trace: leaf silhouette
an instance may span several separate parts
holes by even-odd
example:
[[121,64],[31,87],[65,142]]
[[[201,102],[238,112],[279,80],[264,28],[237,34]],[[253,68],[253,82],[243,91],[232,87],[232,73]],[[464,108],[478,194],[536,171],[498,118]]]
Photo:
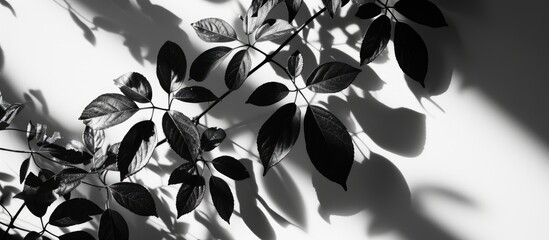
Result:
[[50,216],[49,220],[49,224],[59,227],[66,227],[83,223],[93,219],[89,216],[101,214],[103,211],[101,208],[91,201],[83,198],[75,198],[64,202],[57,206]]
[[256,35],[256,41],[268,41],[280,38],[288,35],[296,29],[288,22],[284,20],[280,19],[269,19],[257,30]]
[[196,22],[191,24],[191,25],[195,30],[197,34],[203,41],[210,42],[230,42],[238,39],[236,32],[230,24],[223,20],[218,18],[206,18]]
[[138,215],[145,216],[157,216],[156,208],[154,200],[148,190],[144,187],[138,184],[134,183],[122,182],[113,184],[109,187],[112,193],[113,198],[122,206],[134,213]]
[[281,100],[286,97],[289,93],[289,89],[283,84],[276,82],[268,82],[258,87],[251,95],[245,103],[250,103],[257,106],[266,106],[271,105]]
[[229,223],[230,218],[234,209],[234,199],[231,191],[228,185],[224,180],[220,178],[215,176],[211,176],[209,182],[210,192],[214,206],[218,213],[222,219]]
[[197,103],[205,102],[214,101],[218,99],[209,89],[199,86],[193,86],[189,87],[186,87],[181,89],[175,93],[173,98],[184,102]]
[[431,27],[436,28],[446,26],[448,26],[444,17],[442,13],[438,7],[430,1],[426,0],[400,0],[395,3],[394,7],[396,10],[407,18],[417,23],[425,25]]
[[249,173],[242,163],[233,157],[229,156],[223,156],[215,158],[213,161],[212,159],[212,164],[216,170],[228,177],[234,180],[243,180],[250,177]]
[[248,9],[243,21],[243,27],[245,34],[249,35],[255,31],[259,27],[263,24],[269,13],[273,8],[284,0],[267,0],[265,1],[253,1],[251,7]]
[[251,60],[249,54],[246,50],[241,50],[235,54],[229,63],[226,69],[225,78],[225,83],[227,87],[231,90],[235,90],[239,88],[244,82],[251,68]]
[[258,150],[264,169],[263,175],[266,175],[267,171],[281,161],[290,151],[298,138],[300,130],[301,112],[295,103],[288,103],[277,110],[260,128],[257,139],[257,144]]
[[360,72],[360,69],[355,68],[345,63],[341,62],[328,62],[317,67],[309,76],[306,82],[307,87],[311,89],[311,91],[319,93],[333,93],[338,92],[348,87],[354,80]]
[[341,5],[342,0],[322,0],[322,1],[327,9],[332,19],[334,16],[334,15],[339,9]]
[[320,107],[313,105],[309,105],[306,112],[304,120],[304,131],[306,147],[307,152],[313,164],[318,171],[328,179],[342,186],[344,190],[347,190],[346,181],[352,165],[354,161],[354,150],[352,140],[344,125],[332,114],[328,111]]
[[370,2],[360,5],[355,15],[357,17],[363,19],[369,19],[381,14],[382,8],[378,5],[372,2]]
[[69,13],[71,18],[74,22],[83,32],[85,39],[93,45],[97,44],[96,43],[96,39],[94,34],[88,26],[70,9],[72,8],[69,8]]
[[111,127],[123,122],[130,118],[134,113],[138,111],[138,107],[135,103],[125,96],[120,94],[109,93],[101,95],[95,99],[88,105],[87,105],[78,120],[84,120],[84,123],[94,129],[99,130]]
[[296,16],[302,4],[302,0],[285,0],[288,13],[288,22],[292,22],[293,20]]
[[153,153],[157,143],[156,127],[153,121],[148,120],[137,123],[131,127],[127,134],[124,137],[120,145],[117,159],[118,169],[120,173],[121,182],[125,178],[141,170],[149,161]]
[[185,159],[195,161],[199,154],[200,144],[200,137],[195,125],[191,121],[188,117],[181,113],[177,111],[172,110],[165,113],[163,117],[162,124],[164,133],[171,148],[180,156]]
[[139,73],[135,72],[130,72],[121,76],[114,80],[115,85],[120,88],[121,92],[126,96],[132,100],[138,102],[143,103],[147,103],[151,101],[152,97],[152,89],[150,84],[144,76]]
[[387,16],[383,15],[373,21],[369,27],[365,35],[361,45],[360,54],[360,59],[361,65],[370,63],[378,57],[385,49],[390,39],[391,35],[391,21]]
[[36,240],[40,238],[41,234],[38,234],[40,233],[33,231],[31,231],[27,233],[23,239],[24,240]]
[[128,226],[122,215],[116,211],[111,209],[107,209],[102,213],[100,220],[98,235],[99,240],[129,240],[129,231]]
[[[200,185],[200,184],[204,185],[204,179],[200,176],[192,174],[196,171],[196,166],[194,163],[190,162],[185,162],[175,169],[174,169],[170,175],[168,183],[170,185],[174,184],[183,183],[191,185]],[[202,178],[202,182],[201,184],[199,179],[198,181],[197,178]]]
[[187,64],[185,55],[183,51],[175,42],[168,41],[163,44],[158,53],[157,59],[157,63],[156,74],[161,86],[164,90],[168,94],[179,89],[182,85],[186,72],[186,64]]
[[190,212],[196,208],[201,202],[204,196],[205,191],[204,182],[205,182],[203,177],[199,176],[202,180],[202,184],[194,185],[183,183],[180,188],[177,194],[176,198],[177,218]]
[[87,232],[83,231],[73,231],[75,232],[70,232],[59,236],[59,240],[95,240],[95,239],[92,235]]
[[220,128],[214,127],[213,128],[209,128],[204,131],[201,136],[201,148],[205,151],[210,151],[217,147],[226,137],[226,134],[224,130]]
[[193,62],[190,68],[190,79],[200,82],[206,79],[210,71],[216,68],[231,51],[233,49],[228,47],[223,46],[219,46],[207,50],[198,56]]
[[20,167],[20,183],[23,183],[26,177],[28,170],[30,162],[30,157],[26,159],[25,159],[22,163]]
[[426,45],[418,33],[406,23],[400,22],[395,23],[394,40],[395,54],[398,63],[403,72],[414,80],[420,83],[424,88],[425,86],[424,82],[427,73],[428,63],[428,55]]
[[297,50],[288,58],[287,65],[287,67],[288,71],[293,78],[297,77],[301,74],[303,67],[303,57],[301,53]]

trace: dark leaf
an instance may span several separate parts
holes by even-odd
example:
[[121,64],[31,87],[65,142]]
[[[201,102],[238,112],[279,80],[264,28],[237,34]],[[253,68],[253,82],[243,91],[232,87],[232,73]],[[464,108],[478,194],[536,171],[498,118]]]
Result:
[[18,198],[24,200],[27,207],[32,214],[38,217],[44,216],[48,208],[56,199],[56,198],[52,192],[53,188],[49,187],[45,187],[43,182],[52,178],[54,174],[44,169],[40,171],[39,176],[34,175],[31,171],[25,181],[25,186],[22,192],[15,195],[14,198]]
[[87,232],[83,231],[73,231],[75,232],[70,232],[63,235],[59,236],[59,240],[95,240],[95,239],[92,235]]
[[193,62],[190,68],[190,79],[201,82],[201,81],[205,80],[210,71],[216,68],[230,52],[233,49],[228,47],[223,46],[219,46],[207,50],[198,56]]
[[225,78],[225,83],[227,87],[231,90],[235,90],[239,88],[244,82],[251,68],[251,59],[248,52],[245,50],[241,50],[235,54],[229,63],[226,69]]
[[171,148],[180,156],[185,159],[194,161],[198,157],[200,148],[200,138],[199,133],[196,127],[186,115],[174,110],[165,113],[163,117],[162,124],[164,133]]
[[192,174],[196,171],[196,167],[194,163],[190,162],[186,162],[181,165],[172,171],[168,183],[170,185],[175,184],[182,183],[195,186],[202,185],[204,185],[204,178],[201,176]]
[[101,214],[103,211],[101,208],[91,201],[86,199],[80,198],[75,198],[64,202],[57,206],[50,216],[49,220],[49,224],[59,227],[66,227],[75,225],[83,223],[88,221],[92,219],[90,216]]
[[381,14],[382,8],[378,5],[372,2],[368,2],[360,6],[359,7],[355,16],[362,19],[369,19],[375,17],[380,14]]
[[42,148],[43,151],[47,151],[50,155],[62,161],[72,164],[88,164],[92,158],[93,156],[86,152],[78,151],[79,150],[70,149],[54,144],[48,144]]
[[147,103],[151,101],[152,97],[152,89],[150,84],[148,80],[144,76],[139,73],[135,72],[130,72],[125,74],[114,80],[115,85],[120,88],[121,92],[128,97],[134,101],[142,103]]
[[298,107],[293,103],[288,103],[277,110],[262,126],[259,131],[257,139],[257,144],[258,150],[264,169],[263,175],[265,175],[269,169],[279,163],[290,151],[294,145],[299,135],[300,129],[301,113]]
[[156,208],[154,200],[148,190],[144,187],[138,184],[134,183],[122,182],[111,184],[110,188],[114,199],[122,206],[134,213],[138,215],[145,216],[157,216]]
[[202,184],[196,185],[186,184],[182,184],[177,194],[176,198],[177,218],[190,212],[196,208],[201,202],[204,196],[205,189],[204,184],[204,179],[202,176],[198,176],[202,179]]
[[4,129],[9,126],[9,125],[19,112],[23,109],[24,105],[22,104],[17,103],[11,105],[5,110],[5,114],[0,118],[0,130]]
[[338,92],[348,87],[354,80],[360,72],[360,69],[355,68],[345,63],[341,62],[328,62],[317,67],[309,76],[306,82],[307,87],[311,89],[311,91],[319,93],[333,93]]
[[256,41],[268,41],[280,38],[288,35],[296,29],[289,23],[285,20],[279,19],[269,19],[257,30],[256,35]]
[[58,195],[62,196],[68,194],[80,184],[82,179],[86,177],[89,172],[83,169],[77,168],[65,168],[61,172],[54,177],[57,182],[58,186],[55,191]]
[[161,86],[164,90],[168,94],[181,88],[186,72],[187,63],[185,55],[183,51],[176,43],[170,41],[166,41],[163,45],[158,52],[156,74]]
[[304,129],[306,149],[313,164],[318,171],[328,179],[341,185],[347,191],[346,181],[352,165],[354,161],[354,149],[351,137],[342,123],[333,115],[328,111],[315,105],[310,105],[307,109],[304,120]]
[[238,39],[236,32],[230,24],[223,20],[218,18],[206,18],[201,20],[191,24],[191,25],[195,30],[197,34],[203,41],[210,42],[230,42]]
[[20,167],[20,183],[23,183],[26,177],[28,170],[30,162],[30,158],[26,158],[22,163]]
[[104,131],[102,130],[95,130],[88,126],[86,126],[82,137],[83,142],[85,146],[88,151],[94,153],[98,151],[102,146],[104,141],[105,135]]
[[426,45],[418,33],[407,24],[402,22],[398,22],[395,24],[394,39],[394,45],[396,58],[400,67],[405,74],[425,87],[424,83],[427,72],[428,64],[428,55]]
[[391,35],[391,24],[390,20],[387,16],[383,15],[373,21],[370,25],[365,35],[361,45],[360,55],[360,59],[361,65],[370,63],[382,53],[386,47],[390,39]]
[[427,0],[400,0],[395,3],[394,7],[396,10],[407,18],[415,22],[432,27],[436,28],[440,27],[447,26],[447,24],[443,15],[439,8],[434,4]]
[[341,0],[322,0],[322,1],[327,9],[331,17],[333,18],[335,14],[339,9],[341,5]]
[[297,14],[302,4],[302,0],[285,0],[288,12],[289,18],[288,17],[288,22],[292,22],[295,17]]
[[131,127],[127,134],[124,137],[120,145],[117,160],[118,169],[120,173],[121,182],[125,178],[141,170],[149,161],[153,153],[157,143],[156,127],[153,121],[149,120],[145,120],[138,123]]
[[190,87],[186,87],[181,89],[174,94],[174,99],[179,100],[184,102],[197,103],[205,102],[214,101],[218,99],[209,89],[199,86],[192,86]]
[[38,240],[36,239],[40,238],[41,234],[37,233],[39,232],[31,231],[30,233],[29,231],[23,239],[24,240]]
[[283,0],[267,0],[263,1],[257,1],[253,2],[250,8],[248,9],[243,21],[243,27],[245,34],[249,35],[255,31],[259,27],[263,24],[270,11]]
[[286,97],[289,93],[289,89],[283,84],[276,82],[267,82],[256,89],[251,95],[245,103],[250,103],[257,106],[266,106],[271,105],[281,100]]
[[98,232],[98,236],[99,240],[129,240],[129,231],[128,226],[122,215],[116,211],[111,209],[108,209],[103,212],[100,219],[100,223]]
[[201,148],[205,151],[210,151],[217,147],[226,137],[226,134],[224,130],[220,128],[214,127],[206,129],[202,134],[201,137]]
[[123,122],[130,118],[134,113],[138,111],[138,106],[126,96],[119,94],[109,93],[111,94],[104,94],[95,99],[88,105],[87,105],[78,120],[84,120],[84,123],[94,129],[98,130],[108,128]]
[[287,68],[291,76],[295,77],[294,78],[299,76],[301,74],[303,67],[303,57],[301,53],[297,50],[288,58],[287,64]]
[[212,162],[212,164],[216,170],[228,177],[234,180],[243,180],[250,177],[249,173],[245,167],[241,162],[234,158],[230,156],[222,156],[215,158]]
[[234,199],[231,191],[228,185],[224,180],[220,178],[215,176],[211,176],[209,182],[210,192],[214,206],[222,219],[229,223],[230,218],[232,214],[234,207]]

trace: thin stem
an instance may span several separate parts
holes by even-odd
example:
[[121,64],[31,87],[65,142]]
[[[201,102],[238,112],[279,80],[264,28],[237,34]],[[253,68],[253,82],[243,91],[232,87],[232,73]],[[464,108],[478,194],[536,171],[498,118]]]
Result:
[[103,186],[97,185],[83,181],[81,183],[92,187],[99,188],[106,188],[106,186]]
[[[249,77],[260,68],[268,62],[270,62],[275,55],[276,55],[292,40],[310,23],[328,9],[325,7],[319,11],[312,16],[301,26],[273,52],[267,55],[265,59],[252,69],[249,72],[247,77]],[[193,123],[197,124],[201,117],[202,117],[215,106],[220,102],[233,91],[229,90],[225,93],[200,114],[193,119]]]
[[154,109],[162,110],[163,111],[169,111],[170,109],[160,107],[152,106],[151,107],[147,107],[139,108],[138,110]]
[[15,131],[25,133],[29,133],[28,131],[20,129],[12,128],[4,128],[6,129],[2,129],[2,131]]
[[2,240],[6,239],[6,235],[7,237],[9,232],[14,226],[14,223],[17,218],[22,211],[26,205],[24,202],[15,214],[11,219],[11,220],[1,239]]
[[5,151],[17,153],[25,153],[29,154],[34,152],[32,151],[20,150],[16,150],[3,148],[0,147],[0,151]]
[[12,215],[7,208],[2,204],[0,202],[0,206],[6,211],[10,218],[11,220],[13,217]]

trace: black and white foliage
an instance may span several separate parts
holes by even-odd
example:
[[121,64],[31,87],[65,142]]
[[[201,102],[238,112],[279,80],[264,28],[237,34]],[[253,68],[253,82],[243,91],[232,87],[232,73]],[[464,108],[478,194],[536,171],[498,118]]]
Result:
[[[153,101],[153,88],[146,76],[136,72],[129,72],[115,79],[114,83],[122,93],[105,93],[92,100],[83,110],[79,118],[85,125],[81,142],[59,143],[60,133],[48,134],[46,125],[29,122],[25,131],[30,151],[2,149],[29,155],[22,161],[19,171],[19,181],[24,184],[23,190],[14,196],[25,201],[19,211],[10,217],[6,232],[13,228],[18,215],[25,207],[38,218],[44,217],[50,206],[61,196],[66,199],[54,209],[42,231],[28,230],[25,239],[45,238],[46,226],[66,227],[85,223],[100,215],[97,236],[99,240],[117,240],[134,239],[123,216],[108,205],[114,202],[140,216],[158,216],[156,203],[147,186],[128,180],[147,167],[157,147],[165,143],[179,156],[169,177],[168,185],[179,185],[175,205],[177,219],[197,209],[207,194],[222,219],[229,223],[235,204],[232,190],[227,180],[241,181],[253,177],[237,157],[223,154],[211,157],[215,149],[229,137],[224,129],[201,122],[202,117],[230,94],[240,89],[248,78],[267,63],[272,63],[286,74],[287,79],[269,79],[254,90],[246,102],[259,107],[281,104],[262,124],[257,135],[257,148],[264,175],[283,161],[294,147],[302,129],[306,150],[312,164],[322,176],[347,190],[347,179],[354,162],[354,144],[346,126],[328,109],[321,107],[303,92],[327,94],[337,93],[349,87],[361,72],[360,67],[339,61],[317,63],[303,57],[299,50],[292,52],[284,66],[275,60],[276,55],[326,10],[331,18],[337,18],[341,8],[352,2],[345,0],[323,0],[324,7],[298,27],[294,20],[302,11],[303,0],[254,0],[242,16],[242,26],[233,26],[225,20],[213,17],[202,19],[191,24],[198,37],[205,42],[224,44],[229,42],[241,44],[237,47],[215,46],[201,53],[191,63],[187,79],[187,59],[182,48],[174,42],[168,40],[161,46],[157,56],[156,77],[168,101],[167,107],[159,107]],[[375,0],[360,5],[355,15],[359,19],[372,19],[360,44],[360,65],[371,63],[384,52],[391,38],[394,44],[396,59],[404,74],[424,86],[428,68],[428,51],[423,39],[406,20],[435,28],[447,26],[445,18],[436,5],[426,0],[398,0],[392,6],[385,1]],[[137,111],[152,109],[151,119],[135,123],[118,142],[107,143],[105,130],[129,120]],[[228,89],[223,95],[217,95],[206,87],[186,84],[209,80],[209,73],[228,58],[224,78],[217,81]],[[83,184],[105,190],[107,202],[104,210],[93,202],[83,198],[71,198],[71,192]],[[5,101],[0,93],[0,131],[7,130],[24,105],[19,103],[11,104]],[[208,106],[198,116],[191,116],[185,110],[172,108],[172,100]],[[96,238],[85,231],[75,231],[56,237],[63,240]],[[282,42],[277,49],[268,53],[258,48],[255,42],[278,40]],[[271,10],[283,2],[289,15],[284,19],[269,18]],[[252,61],[253,51],[263,54],[265,58],[259,62]],[[115,171],[120,181],[110,182],[105,176]],[[161,122],[154,122],[154,111],[164,111]],[[42,161],[61,166],[61,170],[51,171]],[[302,71],[305,64],[317,66],[309,73]],[[308,104],[302,106],[296,104],[299,96]],[[95,176],[100,183],[92,184],[87,181]],[[295,82],[300,76],[305,82]],[[37,174],[29,169],[39,169]]]

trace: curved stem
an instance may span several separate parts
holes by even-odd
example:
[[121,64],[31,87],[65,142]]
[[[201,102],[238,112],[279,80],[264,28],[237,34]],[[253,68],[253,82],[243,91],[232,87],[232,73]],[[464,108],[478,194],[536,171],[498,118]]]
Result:
[[9,235],[9,231],[14,227],[14,223],[17,218],[22,211],[26,205],[24,202],[15,214],[11,220],[7,228],[3,234],[2,238],[0,238],[0,240],[3,240],[7,238],[5,237]]

